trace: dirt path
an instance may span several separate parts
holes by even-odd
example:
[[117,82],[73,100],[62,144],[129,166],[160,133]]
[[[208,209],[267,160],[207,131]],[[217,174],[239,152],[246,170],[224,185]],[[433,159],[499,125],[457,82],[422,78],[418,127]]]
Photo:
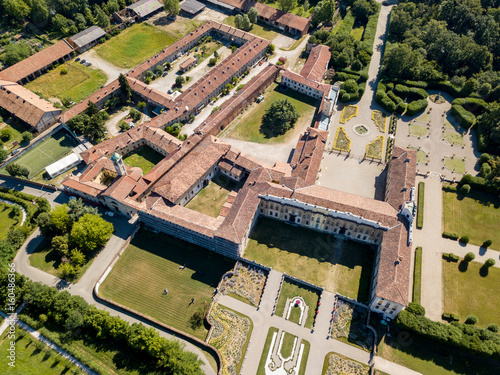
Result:
[[98,56],[94,49],[92,49],[80,55],[80,58],[88,61],[92,63],[92,66],[101,70],[106,74],[107,78],[106,85],[113,81],[113,80],[117,79],[120,73],[124,74],[129,71],[126,69],[120,68],[114,65]]

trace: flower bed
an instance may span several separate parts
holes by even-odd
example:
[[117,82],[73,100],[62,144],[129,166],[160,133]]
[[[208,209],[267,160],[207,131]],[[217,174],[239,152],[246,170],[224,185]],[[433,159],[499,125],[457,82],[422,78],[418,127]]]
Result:
[[251,323],[248,318],[241,316],[230,310],[216,304],[212,309],[209,317],[209,321],[214,327],[209,343],[217,349],[221,355],[222,365],[222,374],[227,375],[232,375],[238,373],[242,361],[243,351],[250,331]]
[[381,159],[382,157],[382,152],[384,141],[384,136],[381,135],[367,145],[366,150],[366,156],[372,158],[377,159]]
[[334,142],[333,149],[341,151],[349,152],[351,143],[351,141],[347,135],[344,128],[340,126],[337,130]]
[[253,306],[258,306],[259,304],[266,280],[266,273],[262,269],[255,267],[246,265],[238,262],[233,273],[227,275],[223,278],[220,292],[224,294],[232,294],[241,297]]
[[343,124],[344,124],[349,120],[354,117],[357,116],[358,112],[358,106],[348,105],[347,105],[342,110],[339,122]]
[[378,128],[380,132],[385,133],[386,126],[387,120],[387,115],[381,111],[375,110],[373,111],[372,112],[372,117],[371,117],[375,124]]
[[365,349],[370,349],[373,344],[373,337],[371,333],[367,328],[365,324],[367,313],[364,309],[361,309],[348,302],[338,298],[335,303],[335,308],[330,333],[330,337],[339,339],[342,341],[353,344]]
[[339,374],[348,375],[369,375],[369,368],[359,363],[339,356],[333,353],[330,353],[327,358],[328,358],[328,367],[324,375],[335,375]]

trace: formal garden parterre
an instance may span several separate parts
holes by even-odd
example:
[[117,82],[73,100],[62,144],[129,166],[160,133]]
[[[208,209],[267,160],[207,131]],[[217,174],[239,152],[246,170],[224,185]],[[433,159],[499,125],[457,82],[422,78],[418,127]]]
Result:
[[219,292],[223,294],[231,296],[251,305],[257,307],[259,305],[266,282],[267,276],[267,271],[261,268],[242,262],[238,262],[235,267],[234,271],[230,271],[223,276]]

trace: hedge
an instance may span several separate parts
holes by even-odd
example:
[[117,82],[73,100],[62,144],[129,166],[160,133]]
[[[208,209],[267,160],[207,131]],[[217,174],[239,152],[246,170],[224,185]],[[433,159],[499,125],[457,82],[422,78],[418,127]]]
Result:
[[424,89],[415,87],[411,87],[405,86],[401,84],[397,84],[394,89],[394,91],[398,96],[407,98],[409,100],[407,101],[411,101],[428,98],[428,94]]
[[443,253],[442,258],[448,261],[458,262],[460,258],[459,256],[452,253]]
[[349,93],[344,90],[340,90],[339,94],[340,98],[340,101],[344,103],[347,102],[357,101],[360,100],[365,90],[366,82],[364,82],[359,85],[358,85],[357,89],[355,93]]
[[484,100],[477,98],[468,97],[466,98],[457,98],[453,100],[452,105],[457,105],[461,106],[467,111],[471,112],[476,115],[478,115],[482,113],[486,110],[488,105]]
[[376,102],[382,106],[386,111],[390,113],[394,113],[396,109],[396,104],[386,93],[386,85],[380,81],[379,81],[376,92],[375,97]]
[[482,329],[471,325],[455,322],[450,324],[432,321],[424,316],[414,314],[406,310],[402,310],[398,315],[395,320],[396,325],[402,329],[408,330],[435,341],[451,345],[478,355],[500,358],[500,335],[492,332],[486,329]]
[[413,302],[420,304],[421,302],[421,283],[422,261],[422,249],[421,247],[417,247],[415,251],[414,277],[413,284]]
[[470,128],[475,124],[476,120],[476,118],[473,113],[472,113],[468,111],[460,105],[452,105],[451,110],[452,114],[459,123],[462,126],[466,128]]
[[413,101],[408,104],[406,114],[409,116],[413,116],[425,110],[428,104],[428,103],[427,99],[422,99],[414,101]]
[[462,184],[468,184],[474,189],[488,193],[496,195],[500,195],[500,182],[491,181],[486,179],[482,177],[475,177],[469,174],[465,174],[462,178],[460,182]]
[[365,50],[371,55],[373,54],[373,47],[377,28],[380,9],[381,9],[381,3],[375,3],[378,9],[373,15],[369,16],[363,35],[362,43]]
[[349,10],[345,16],[342,21],[342,23],[337,32],[336,35],[350,35],[350,33],[354,25],[355,21],[355,17],[350,10]]
[[423,225],[424,211],[424,203],[425,183],[423,182],[419,182],[418,187],[418,193],[417,214],[417,223],[416,225],[418,229],[422,229]]
[[443,313],[442,316],[443,320],[454,321],[459,321],[459,316],[455,314],[451,313]]
[[459,236],[460,238],[459,234],[451,232],[443,231],[442,236],[444,238],[448,238],[454,240],[458,240]]
[[389,90],[386,94],[392,101],[398,105],[402,103],[404,104],[404,103],[403,99],[398,96],[391,90]]
[[333,81],[346,81],[349,79],[353,79],[357,81],[359,80],[359,75],[355,74],[352,74],[340,71],[341,72],[336,72],[332,78]]

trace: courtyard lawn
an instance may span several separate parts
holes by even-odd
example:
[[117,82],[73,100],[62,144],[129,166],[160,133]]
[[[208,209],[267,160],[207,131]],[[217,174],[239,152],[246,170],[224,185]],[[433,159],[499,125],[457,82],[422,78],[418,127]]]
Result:
[[453,125],[446,121],[445,124],[445,128],[443,134],[444,139],[449,143],[455,145],[461,146],[465,145],[465,143],[463,135],[458,132]]
[[280,221],[262,217],[255,226],[251,234],[244,256],[277,270],[319,286],[323,286],[330,291],[335,291],[350,298],[355,298],[361,302],[368,301],[371,278],[371,273],[375,251],[367,246],[351,241],[342,241],[330,235],[301,227],[289,225]]
[[[312,328],[314,321],[315,313],[319,299],[320,291],[310,288],[303,284],[296,283],[289,279],[285,279],[282,286],[276,308],[275,315],[286,317],[287,311],[285,311],[286,302],[288,298],[302,297],[309,308],[305,323],[305,327]],[[290,320],[298,323],[300,316],[300,308],[296,308],[294,307],[290,316]],[[292,312],[296,316],[292,318]]]
[[[43,350],[38,350],[35,346],[36,339],[32,338],[27,332],[25,337],[19,337],[20,328],[16,329],[15,350],[15,366],[9,366],[10,359],[5,354],[0,356],[0,373],[12,375],[56,375],[71,374],[79,369],[54,351],[44,345]],[[11,340],[5,336],[1,344],[0,349],[2,353],[8,353]]]
[[500,249],[500,232],[497,227],[500,220],[500,199],[490,195],[478,192],[471,191],[467,196],[462,196],[454,192],[443,191],[443,231],[458,233],[460,236],[465,235],[470,235],[470,243],[477,245],[481,245],[485,240],[489,239],[493,240],[490,248],[496,249]]
[[410,124],[409,127],[409,134],[412,136],[416,137],[420,137],[427,136],[429,133],[427,126],[414,124]]
[[[250,33],[265,39],[272,41],[278,34],[273,28],[267,25],[258,23],[259,24],[253,24],[251,30],[249,30]],[[223,20],[223,23],[230,26],[235,27],[234,20],[235,16],[230,16]]]
[[[103,71],[91,67],[87,67],[77,62],[73,61],[61,65],[55,69],[43,75],[26,85],[29,90],[39,93],[48,98],[54,97],[60,99],[69,98],[77,103],[86,98],[107,82],[107,76]],[[67,69],[67,74],[62,74],[63,69]]]
[[444,167],[449,170],[459,174],[463,174],[466,172],[465,167],[465,163],[463,160],[459,158],[445,157],[444,160]]
[[[479,362],[476,357],[465,355],[451,346],[447,346],[412,334],[407,340],[398,340],[399,334],[397,333],[390,338],[384,336],[379,346],[378,354],[383,358],[409,368],[422,374],[443,375],[466,375],[470,374],[479,375],[488,375],[500,372],[500,364],[498,360],[482,358]],[[453,361],[449,356],[453,356]]]
[[[77,144],[71,135],[62,129],[50,137],[49,137],[16,160],[16,163],[26,166],[30,171],[29,178],[31,178],[42,172],[45,167],[60,159],[71,151]],[[3,167],[0,171],[0,173],[7,174],[9,173]]]
[[161,154],[153,149],[147,146],[142,146],[142,147],[126,155],[123,159],[125,164],[131,167],[140,167],[145,175],[148,172],[158,163],[165,157]]
[[264,100],[260,103],[254,103],[244,114],[237,117],[235,126],[229,125],[229,132],[224,134],[226,137],[259,143],[272,143],[270,144],[282,143],[291,138],[295,133],[293,129],[284,134],[268,138],[265,134],[261,132],[262,119],[266,111],[272,103],[278,100],[288,99],[294,106],[300,116],[294,127],[295,130],[301,129],[311,124],[316,108],[316,101],[312,98],[290,89],[282,92],[278,84],[274,83],[264,93]]
[[[193,329],[190,325],[190,319],[194,313],[209,306],[212,294],[224,273],[234,267],[234,262],[216,254],[165,235],[140,230],[118,261],[99,289],[101,295],[114,301],[203,340],[209,331],[203,326]],[[168,294],[164,294],[164,289],[168,289]]]
[[3,141],[4,143],[4,149],[10,151],[15,147],[13,143],[17,141],[18,143],[18,147],[22,140],[22,133],[28,130],[28,129],[23,127],[20,125],[18,125],[12,118],[9,120],[9,124],[5,123],[0,123],[0,131],[3,129],[10,129],[11,133],[11,137],[7,140]]
[[14,216],[14,206],[10,205],[0,202],[0,240],[4,239],[9,229],[17,225],[23,217],[18,216]]
[[146,22],[153,25],[158,28],[172,35],[176,38],[179,39],[183,37],[192,31],[198,28],[205,23],[205,21],[177,16],[174,22],[168,21],[167,17],[163,16],[156,19],[151,18]]
[[136,66],[175,42],[178,37],[145,23],[136,24],[126,29],[116,36],[95,48],[95,50],[100,57],[121,68],[131,68]]
[[480,276],[480,270],[483,264],[479,262],[473,261],[469,263],[467,270],[463,272],[463,266],[459,263],[443,261],[444,312],[454,313],[459,315],[461,321],[464,321],[468,315],[473,314],[479,318],[478,326],[482,327],[486,327],[491,323],[500,324],[500,311],[497,306],[500,306],[500,296],[496,293],[496,289],[500,283],[500,269],[493,267],[490,268],[486,277]]
[[231,191],[235,188],[235,184],[228,177],[222,176],[217,176],[190,201],[186,206],[188,208],[213,217],[217,217],[226,201]]
[[293,345],[295,340],[296,336],[292,335],[285,331],[284,336],[282,343],[281,350],[282,351],[280,351],[283,358],[287,358],[291,356],[292,354]]

